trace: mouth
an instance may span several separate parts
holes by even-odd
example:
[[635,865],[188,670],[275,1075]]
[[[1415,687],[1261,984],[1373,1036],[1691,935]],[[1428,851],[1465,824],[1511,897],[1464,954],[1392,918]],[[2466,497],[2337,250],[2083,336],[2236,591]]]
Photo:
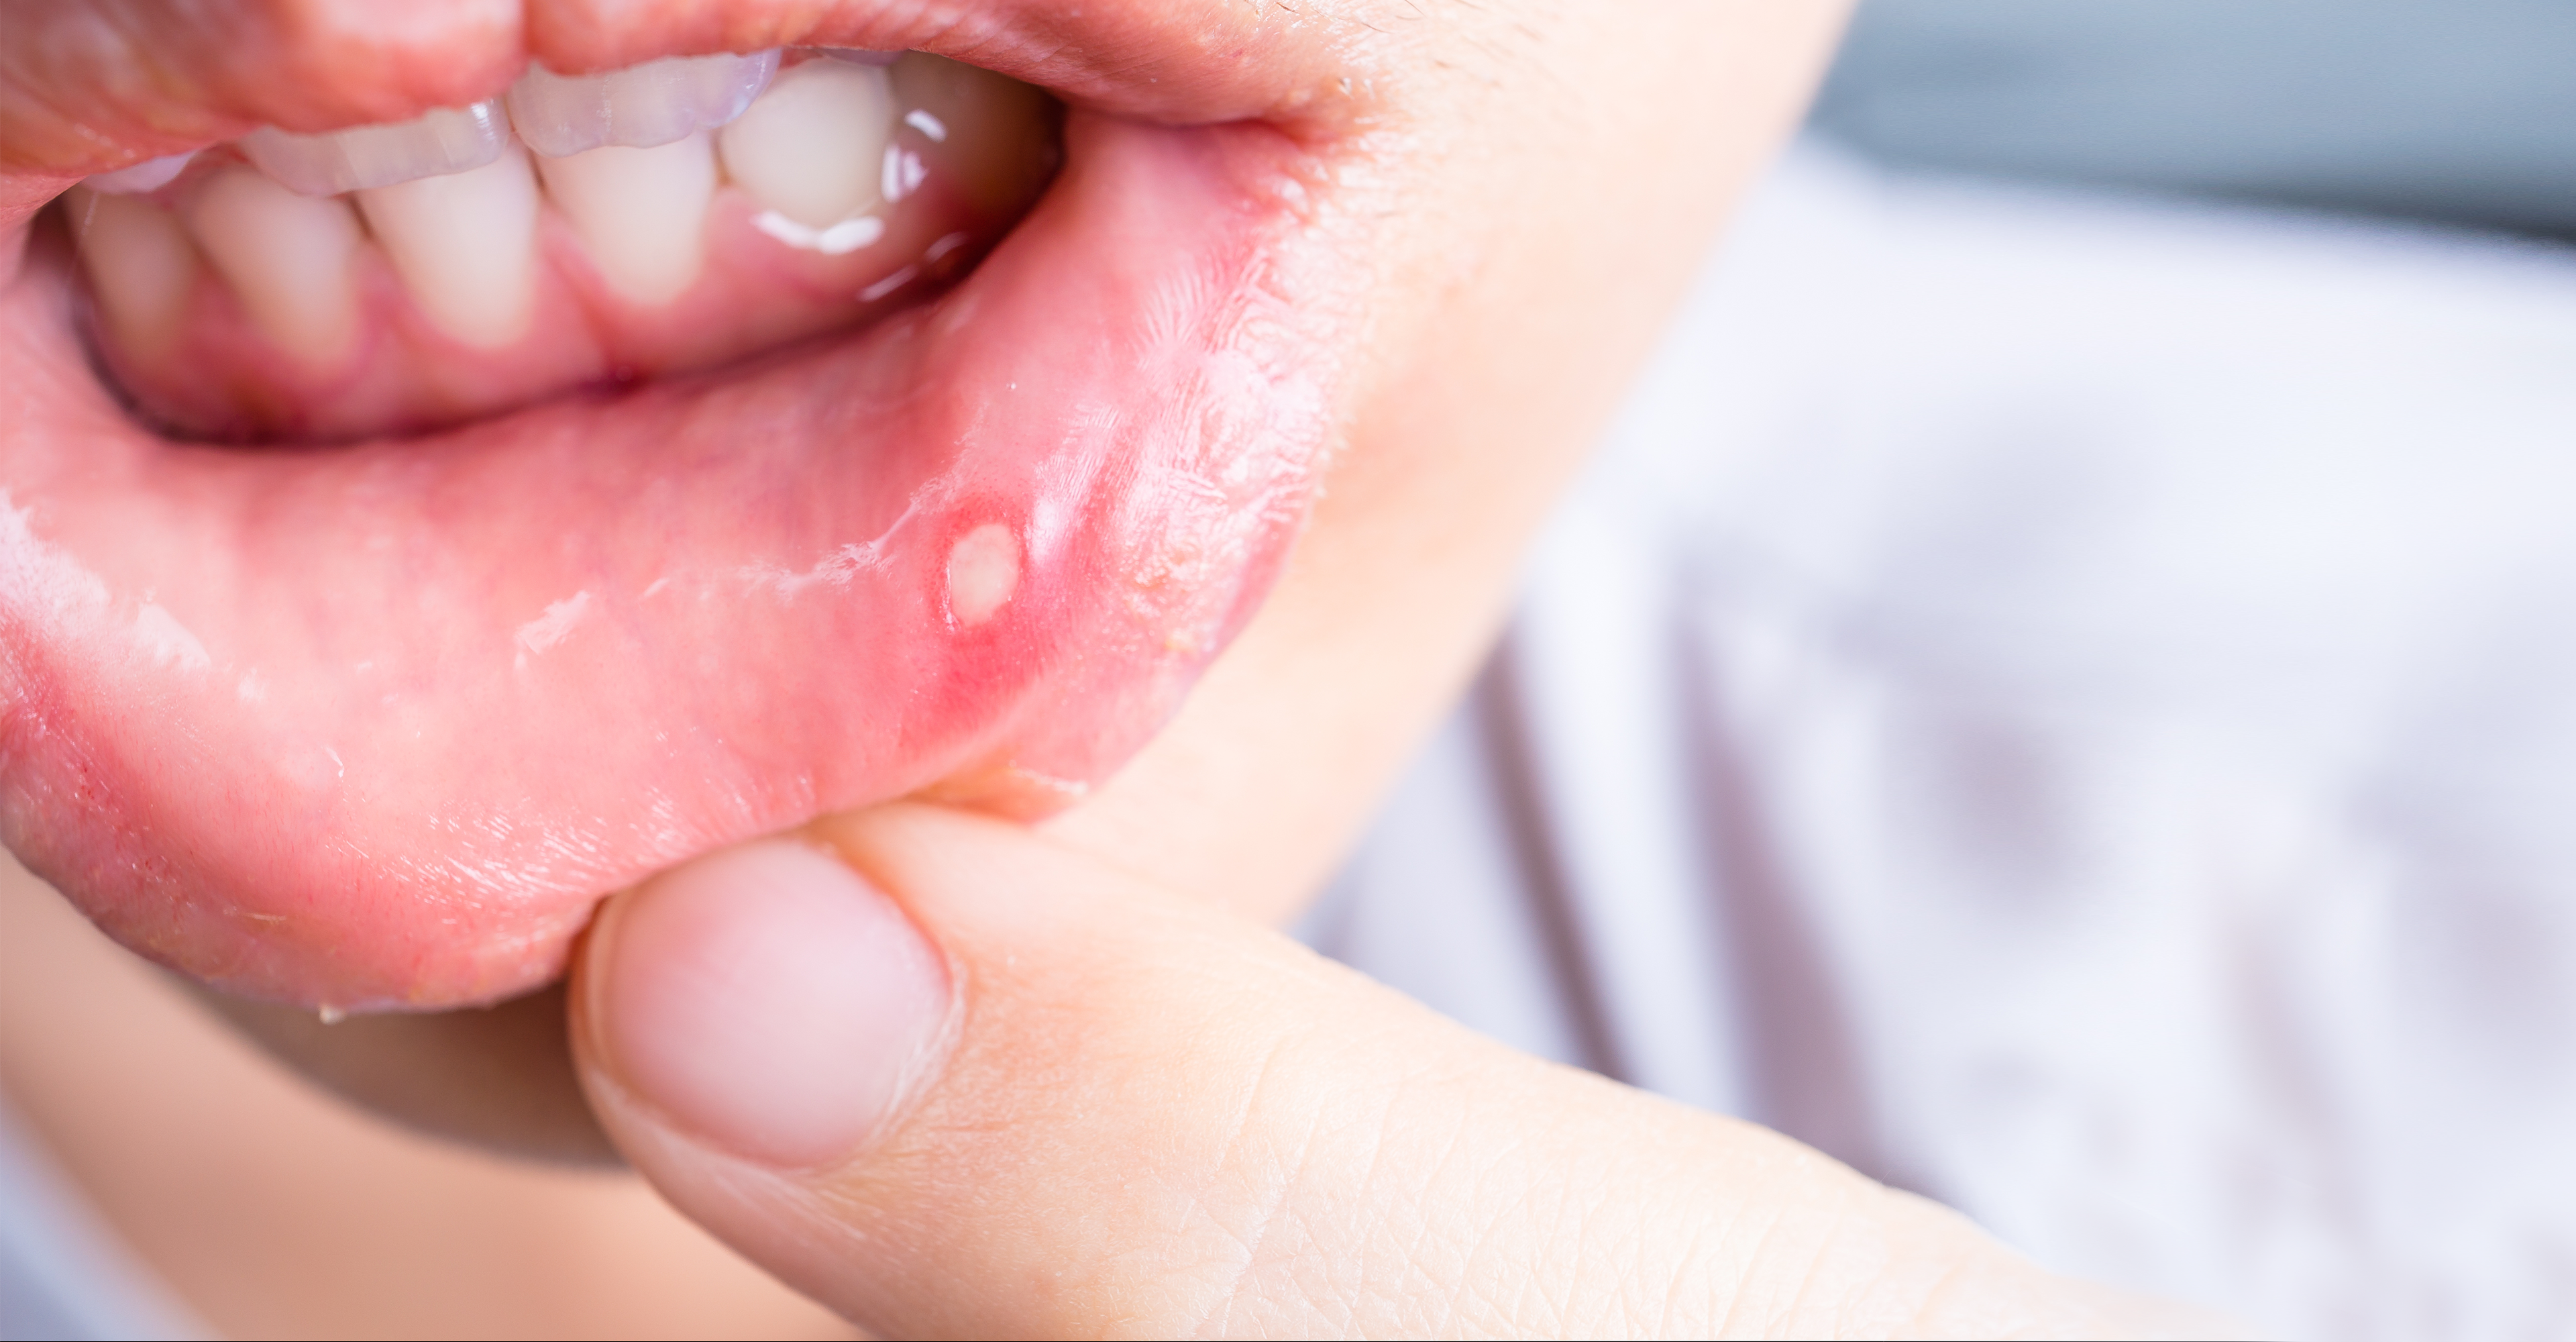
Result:
[[[400,131],[327,138],[368,118],[318,112],[282,133],[214,94],[141,112],[100,95],[115,148],[56,152],[23,121],[0,190],[12,264],[0,273],[0,839],[128,947],[232,993],[344,1010],[437,1008],[505,998],[555,977],[596,899],[689,856],[830,812],[916,794],[1029,818],[1072,804],[1149,739],[1260,601],[1298,529],[1333,440],[1359,269],[1331,221],[1342,141],[1314,115],[1334,63],[1246,20],[1245,32],[1018,14],[910,31],[859,6],[747,43],[715,18],[596,38],[560,75],[525,68],[540,35],[515,29],[447,67],[465,97],[401,107]],[[1053,86],[1065,111],[992,72]]]

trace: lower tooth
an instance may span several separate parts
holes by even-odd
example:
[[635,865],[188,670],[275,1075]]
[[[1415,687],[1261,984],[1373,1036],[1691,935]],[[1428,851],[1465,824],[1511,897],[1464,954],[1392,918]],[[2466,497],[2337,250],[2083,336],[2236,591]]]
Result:
[[592,260],[608,283],[628,300],[651,307],[667,303],[690,287],[702,268],[707,213],[717,177],[710,138],[703,132],[654,148],[603,147],[560,158],[537,157],[537,166],[548,196],[581,237]]
[[331,366],[349,353],[356,328],[357,307],[350,263],[363,239],[358,223],[345,201],[296,195],[258,171],[234,166],[212,174],[189,203],[188,221],[204,254],[231,287],[253,324],[286,353],[311,366]]
[[719,146],[728,176],[764,207],[810,229],[824,230],[878,203],[881,166],[893,116],[892,94],[885,70],[871,66],[821,59],[783,70],[765,94],[720,133]]
[[465,172],[421,178],[355,192],[359,207],[416,305],[437,329],[466,344],[490,349],[515,342],[528,328],[534,299],[537,190],[525,154],[513,147],[492,163]]
[[67,199],[81,256],[102,316],[122,349],[148,357],[164,352],[176,338],[197,271],[194,250],[176,216],[150,203],[130,196],[77,191]]

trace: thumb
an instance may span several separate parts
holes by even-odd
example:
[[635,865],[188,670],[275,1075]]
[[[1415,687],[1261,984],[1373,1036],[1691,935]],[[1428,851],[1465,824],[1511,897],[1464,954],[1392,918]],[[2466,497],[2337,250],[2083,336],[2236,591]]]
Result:
[[829,821],[806,844],[772,841],[701,859],[611,903],[577,971],[573,1035],[584,1082],[610,1136],[676,1205],[759,1264],[866,1327],[890,1335],[1298,1334],[1974,1333],[2118,1331],[2085,1291],[2029,1268],[1932,1204],[1888,1192],[1792,1142],[1504,1050],[1264,930],[1150,889],[1044,837],[988,820],[913,806]]

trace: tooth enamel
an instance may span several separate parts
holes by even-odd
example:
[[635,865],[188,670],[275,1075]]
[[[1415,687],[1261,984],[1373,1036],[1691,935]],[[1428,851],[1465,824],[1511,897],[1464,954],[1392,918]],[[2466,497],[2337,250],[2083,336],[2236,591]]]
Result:
[[409,122],[361,127],[317,135],[295,134],[268,127],[253,132],[236,143],[245,156],[271,177],[301,195],[322,196],[393,185],[415,179],[467,171],[495,162],[507,143],[509,131],[498,98],[459,108],[437,109]]
[[525,332],[533,305],[538,191],[525,155],[514,147],[493,162],[470,171],[416,179],[356,192],[357,204],[419,309],[441,330],[466,344],[489,348],[509,344]]
[[507,94],[508,113],[519,137],[540,155],[563,157],[605,146],[648,148],[672,143],[701,130],[711,130],[735,120],[763,92],[778,68],[779,53],[773,50],[753,54],[666,58],[603,74],[562,77],[533,64]]
[[157,206],[128,196],[96,194],[81,190],[67,201],[80,253],[102,316],[123,350],[148,356],[165,351],[177,334],[196,273],[195,251],[177,217]]
[[310,366],[330,366],[347,353],[356,329],[356,302],[350,262],[363,239],[358,222],[346,201],[300,196],[257,171],[233,166],[212,174],[190,203],[187,220],[203,254],[228,283],[254,325],[275,345]]
[[720,134],[719,145],[726,173],[761,205],[811,229],[824,230],[878,203],[883,154],[893,118],[892,96],[885,70],[877,66],[817,59],[783,70],[767,92]]
[[146,160],[115,171],[94,175],[84,180],[83,185],[93,191],[108,194],[139,194],[154,191],[176,179],[193,159],[193,151]]
[[604,278],[624,297],[649,307],[667,302],[688,288],[703,268],[705,222],[717,179],[712,145],[708,135],[701,131],[653,148],[601,147],[567,157],[536,159],[549,198],[575,229]]

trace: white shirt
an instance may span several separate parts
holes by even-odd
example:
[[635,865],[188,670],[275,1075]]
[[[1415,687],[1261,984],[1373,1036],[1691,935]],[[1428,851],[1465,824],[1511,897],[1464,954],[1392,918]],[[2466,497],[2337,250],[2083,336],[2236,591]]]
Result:
[[1529,1049],[1776,1126],[1883,1179],[1942,1199],[2052,1267],[2231,1309],[2285,1335],[2354,1338],[2565,1336],[2576,1330],[2576,254],[2393,226],[1891,177],[1808,145],[1761,192],[1532,562],[1525,604],[1485,680],[1427,753],[1307,932],[1320,945],[1458,1018]]

